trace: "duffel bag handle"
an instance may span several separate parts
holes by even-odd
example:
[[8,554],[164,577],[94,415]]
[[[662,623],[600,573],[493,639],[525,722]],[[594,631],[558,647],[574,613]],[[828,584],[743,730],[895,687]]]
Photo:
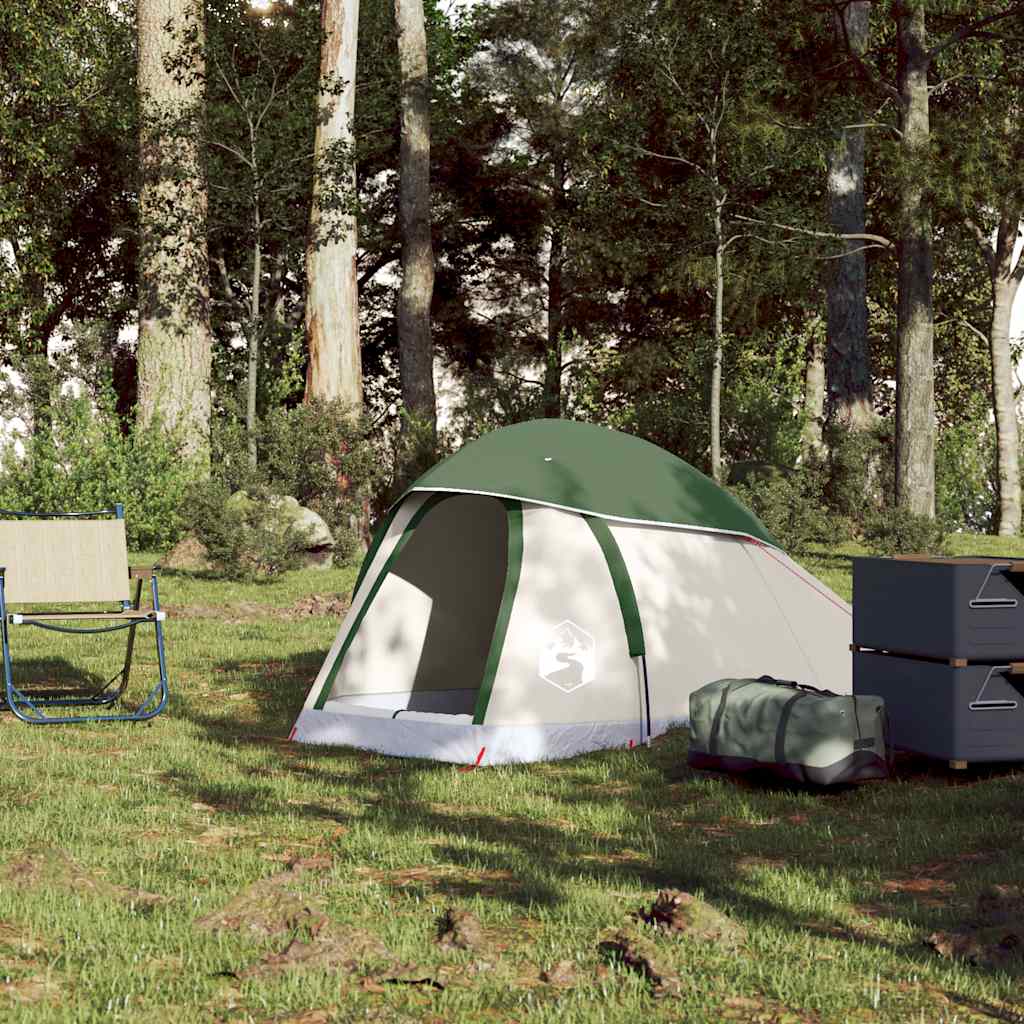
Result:
[[[758,678],[758,682],[770,683],[794,689],[818,694],[824,696],[830,697],[843,696],[835,692],[790,680],[780,680],[770,675],[764,674]],[[1024,662],[1020,663],[1022,675],[1024,673]]]

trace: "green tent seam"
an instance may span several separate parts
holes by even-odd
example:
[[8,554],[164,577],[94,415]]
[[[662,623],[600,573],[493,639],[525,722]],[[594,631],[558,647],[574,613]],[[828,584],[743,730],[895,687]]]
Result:
[[483,724],[493,688],[520,580],[524,544],[522,503],[517,500],[502,499],[506,510],[508,525],[506,576],[502,596],[475,708],[473,724]]

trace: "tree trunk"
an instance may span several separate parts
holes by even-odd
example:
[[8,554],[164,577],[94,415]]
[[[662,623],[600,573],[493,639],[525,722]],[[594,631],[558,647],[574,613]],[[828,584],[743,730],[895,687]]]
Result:
[[[831,422],[845,429],[864,430],[874,425],[867,305],[866,260],[862,241],[847,240],[843,243],[846,254],[831,262],[827,279],[827,316],[828,338],[827,366],[828,384],[828,415]],[[831,224],[838,234],[861,234],[865,233],[864,129],[844,127],[829,157],[828,186]],[[871,3],[866,0],[852,0],[835,17],[835,30],[842,44],[858,55],[863,55],[868,46]]]
[[[335,191],[339,182],[328,166],[332,150],[340,145],[351,150],[354,143],[352,128],[354,110],[359,0],[322,0],[321,21],[323,36],[320,71],[322,81],[341,80],[342,89],[338,96],[329,90],[322,91],[314,145],[315,155],[314,185],[306,259],[307,291],[305,322],[308,350],[306,399],[342,400],[356,415],[362,411],[363,393],[358,316],[358,296],[356,271],[357,227],[355,216],[324,197]],[[347,170],[340,184],[348,202],[354,202],[356,184],[354,159],[350,156]]]
[[[204,27],[203,0],[139,0],[137,18],[141,185],[139,207],[140,229],[138,372],[138,422],[144,427],[159,423],[163,429],[180,431],[184,453],[208,462],[211,403],[210,384],[212,340],[209,317],[209,270],[206,232],[207,194],[200,159],[198,126],[204,100],[202,47]],[[168,70],[165,63],[181,56],[186,45],[192,74]]]
[[430,312],[434,280],[434,261],[431,237],[430,138],[429,84],[423,0],[395,0],[401,87],[400,180],[400,219],[402,238],[402,282],[398,305],[398,345],[403,406],[414,421],[427,428],[430,442],[435,441],[437,416],[433,372]]
[[935,415],[933,337],[934,322],[932,292],[933,271],[931,214],[925,196],[930,136],[928,74],[930,60],[927,50],[924,0],[893,3],[898,39],[898,89],[900,100],[901,157],[899,200],[900,224],[898,254],[898,348],[896,394],[896,505],[919,515],[935,516]]
[[1001,217],[995,246],[990,263],[993,299],[990,334],[994,413],[997,438],[997,456],[999,491],[999,536],[1015,536],[1021,531],[1021,495],[1017,412],[1010,341],[1010,328],[1013,305],[1024,271],[1024,253],[1015,268],[1013,257],[1020,224],[1020,216],[1015,212],[1004,211]]
[[249,465],[255,470],[258,458],[256,432],[257,420],[257,394],[259,349],[261,325],[260,308],[262,273],[261,221],[258,205],[254,215],[254,233],[252,277],[251,281],[248,342],[248,367],[246,387],[246,427]]
[[710,394],[710,457],[712,478],[721,484],[723,477],[721,455],[721,396],[724,320],[723,312],[724,298],[724,232],[723,219],[724,197],[716,197],[714,219],[716,244],[715,253],[715,297],[713,334],[714,347]]
[[815,316],[812,325],[812,335],[805,376],[805,386],[803,412],[802,447],[804,455],[823,456],[825,447],[823,440],[823,423],[825,408],[826,376],[826,340],[820,318]]
[[547,281],[547,323],[542,405],[543,416],[549,418],[560,418],[562,410],[563,341],[564,263],[564,234],[561,225],[557,222],[552,226],[549,250]]

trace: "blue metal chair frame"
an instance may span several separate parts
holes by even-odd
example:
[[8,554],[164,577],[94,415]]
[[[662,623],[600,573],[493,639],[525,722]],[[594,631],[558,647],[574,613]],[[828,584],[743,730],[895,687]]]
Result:
[[[144,570],[128,569],[130,578],[137,582],[132,600],[122,600],[120,611],[102,610],[79,612],[41,611],[14,613],[8,611],[5,589],[7,567],[0,567],[0,620],[5,688],[0,710],[6,705],[18,718],[31,724],[60,724],[103,721],[145,721],[161,713],[167,705],[169,694],[164,645],[163,624],[167,614],[160,608],[156,568]],[[29,625],[56,632],[81,635],[105,633],[126,629],[128,633],[125,661],[122,669],[92,693],[79,694],[58,690],[23,690],[14,685],[10,641],[10,626]],[[135,709],[118,713],[59,715],[47,713],[49,708],[82,708],[112,707],[121,699],[128,685],[137,627],[149,623],[154,624],[160,678],[142,702]],[[89,512],[55,513],[31,513],[0,509],[0,516],[22,519],[92,519],[111,515],[124,520],[124,505],[118,502],[112,508]],[[117,617],[118,622],[101,626],[81,627],[58,625],[53,621],[80,619],[102,620]],[[141,610],[143,576],[148,571],[153,609]]]

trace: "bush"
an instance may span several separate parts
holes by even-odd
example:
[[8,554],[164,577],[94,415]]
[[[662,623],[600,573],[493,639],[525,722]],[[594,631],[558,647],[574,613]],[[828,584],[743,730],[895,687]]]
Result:
[[958,528],[979,533],[994,532],[998,519],[998,496],[995,425],[988,420],[988,410],[982,407],[975,416],[959,424],[948,426],[940,432],[936,450],[936,509],[939,517]]
[[943,554],[947,552],[946,527],[942,520],[916,514],[904,509],[891,507],[874,511],[865,517],[864,528],[864,540],[869,549],[878,554],[888,556],[907,553]]
[[340,561],[350,556],[362,541],[361,530],[370,498],[382,477],[381,460],[368,437],[368,426],[364,420],[354,421],[340,402],[331,403],[319,401],[289,409],[274,408],[260,421],[257,434],[258,464],[255,470],[250,466],[244,424],[230,416],[216,422],[213,438],[213,477],[218,486],[210,491],[209,501],[218,493],[244,490],[254,493],[260,491],[291,496],[324,518],[336,541],[335,558]]
[[232,493],[222,481],[208,480],[193,485],[188,495],[194,534],[206,548],[209,560],[216,570],[231,579],[251,581],[273,576],[300,566],[302,556],[308,545],[308,537],[273,505],[270,494],[264,488]]
[[832,514],[825,504],[823,493],[828,477],[826,464],[813,459],[792,471],[771,467],[750,473],[744,481],[731,487],[736,497],[755,513],[784,549],[798,551],[813,542],[833,542],[850,537],[852,532],[850,521]]
[[24,440],[24,455],[18,456],[13,440],[0,450],[0,506],[21,511],[85,511],[109,508],[119,501],[125,505],[128,543],[133,549],[161,549],[175,543],[182,531],[181,511],[186,490],[195,478],[195,468],[183,459],[174,438],[156,430],[136,430],[133,425],[125,434],[115,410],[115,397],[110,389],[103,389],[96,406],[86,397],[62,396],[52,404],[50,429],[38,431]]

